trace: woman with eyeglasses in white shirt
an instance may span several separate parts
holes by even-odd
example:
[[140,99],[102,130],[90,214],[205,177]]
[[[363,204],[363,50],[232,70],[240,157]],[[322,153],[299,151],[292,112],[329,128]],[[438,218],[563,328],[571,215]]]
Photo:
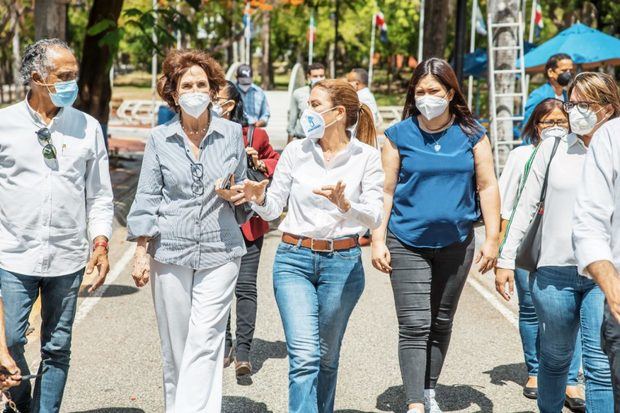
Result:
[[569,101],[564,103],[564,109],[568,114],[571,131],[542,142],[534,157],[521,194],[515,208],[497,264],[496,285],[503,296],[506,283],[510,285],[508,293],[512,294],[516,255],[527,229],[538,210],[547,170],[548,183],[541,224],[541,247],[536,271],[529,276],[529,287],[539,323],[539,339],[540,345],[538,381],[538,407],[542,413],[559,413],[564,403],[568,372],[574,350],[577,333],[581,327],[582,354],[586,388],[586,412],[611,412],[614,408],[609,362],[601,349],[601,327],[603,318],[604,296],[599,286],[590,279],[579,274],[572,239],[573,213],[585,158],[594,132],[606,121],[615,115],[612,105],[597,98],[608,88],[608,84],[602,81],[600,73],[582,73],[576,76],[568,91]]
[[283,323],[289,357],[289,413],[333,413],[340,348],[349,318],[364,288],[364,274],[358,237],[381,224],[383,173],[379,152],[374,147],[376,133],[370,108],[361,104],[354,89],[343,80],[326,80],[317,83],[312,89],[309,100],[309,107],[300,118],[307,139],[294,141],[286,147],[276,169],[271,187],[266,191],[267,180],[261,183],[249,181],[231,188],[245,192],[245,198],[239,202],[250,201],[253,209],[265,220],[273,220],[279,217],[288,201],[288,212],[280,226],[283,236],[275,258],[273,273],[275,295]]

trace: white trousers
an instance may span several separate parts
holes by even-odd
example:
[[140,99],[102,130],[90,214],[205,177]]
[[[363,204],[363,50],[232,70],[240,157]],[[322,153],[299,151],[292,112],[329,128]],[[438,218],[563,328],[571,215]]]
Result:
[[240,264],[240,258],[220,267],[206,270],[195,270],[180,266],[151,261],[152,289],[155,309],[160,337],[163,360],[165,407],[166,413],[219,413],[221,409],[225,331],[233,297]]

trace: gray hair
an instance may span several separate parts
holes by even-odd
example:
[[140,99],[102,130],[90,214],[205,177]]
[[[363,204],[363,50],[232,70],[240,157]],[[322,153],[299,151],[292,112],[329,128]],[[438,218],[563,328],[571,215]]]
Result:
[[44,79],[50,73],[48,72],[54,68],[49,60],[48,53],[49,49],[57,47],[73,52],[66,42],[60,39],[54,38],[49,39],[42,39],[37,41],[33,44],[29,45],[24,52],[20,69],[20,76],[23,85],[28,86],[31,80],[32,72],[38,72]]

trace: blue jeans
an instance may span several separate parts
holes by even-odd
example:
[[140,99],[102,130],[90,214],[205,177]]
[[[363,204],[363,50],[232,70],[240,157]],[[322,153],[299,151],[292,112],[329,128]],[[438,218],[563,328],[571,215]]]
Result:
[[[521,338],[525,362],[529,376],[534,377],[538,376],[539,364],[539,333],[538,320],[532,299],[529,286],[529,272],[522,269],[515,269],[515,281],[519,304],[519,330]],[[568,375],[567,385],[573,386],[578,384],[578,376],[581,365],[582,354],[581,335],[579,330],[577,336],[575,348]]]
[[556,413],[561,412],[564,400],[568,372],[574,350],[578,330],[581,326],[584,372],[586,384],[586,408],[588,412],[612,412],[614,408],[610,369],[608,360],[601,348],[601,329],[604,305],[604,295],[600,289],[593,281],[578,274],[576,266],[568,267],[540,267],[530,278],[530,290],[539,320],[540,344],[540,370],[538,376],[538,407],[542,413]]
[[0,283],[4,305],[7,341],[10,352],[21,371],[22,375],[30,374],[29,367],[24,355],[24,347],[27,342],[25,334],[29,325],[28,321],[33,305],[40,293],[41,297],[41,315],[42,319],[41,332],[41,361],[37,374],[43,375],[36,379],[34,391],[31,397],[31,383],[25,380],[21,385],[10,390],[11,395],[21,413],[38,413],[59,412],[69,368],[72,327],[76,311],[78,294],[84,271],[83,269],[73,274],[56,277],[42,277],[22,275],[0,269]]
[[276,254],[273,271],[273,279],[275,296],[282,320],[285,334],[289,359],[289,413],[333,413],[340,351],[341,344],[349,318],[364,288],[364,273],[361,260],[361,251],[359,247],[331,253],[315,252],[302,247],[281,243]]

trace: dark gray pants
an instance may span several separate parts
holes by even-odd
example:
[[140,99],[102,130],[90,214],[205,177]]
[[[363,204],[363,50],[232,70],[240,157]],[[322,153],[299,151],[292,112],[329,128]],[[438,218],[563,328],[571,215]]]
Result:
[[[241,361],[249,361],[250,351],[255,329],[257,308],[257,275],[262,247],[264,238],[262,237],[254,241],[245,241],[247,253],[242,257],[239,274],[235,290],[236,300],[236,360]],[[229,315],[226,334],[226,350],[225,355],[228,355],[233,344],[230,324],[231,320]]]
[[424,402],[424,388],[431,389],[435,387],[447,352],[451,336],[453,320],[457,308],[458,302],[472,264],[475,246],[473,230],[465,241],[442,248],[413,248],[402,243],[392,234],[388,232],[387,245],[390,252],[392,269],[391,278],[399,327],[399,360],[405,391],[407,404]]
[[601,341],[602,349],[609,359],[613,389],[614,401],[614,409],[615,413],[620,413],[620,325],[611,314],[607,302],[605,304],[604,317],[601,330]]

